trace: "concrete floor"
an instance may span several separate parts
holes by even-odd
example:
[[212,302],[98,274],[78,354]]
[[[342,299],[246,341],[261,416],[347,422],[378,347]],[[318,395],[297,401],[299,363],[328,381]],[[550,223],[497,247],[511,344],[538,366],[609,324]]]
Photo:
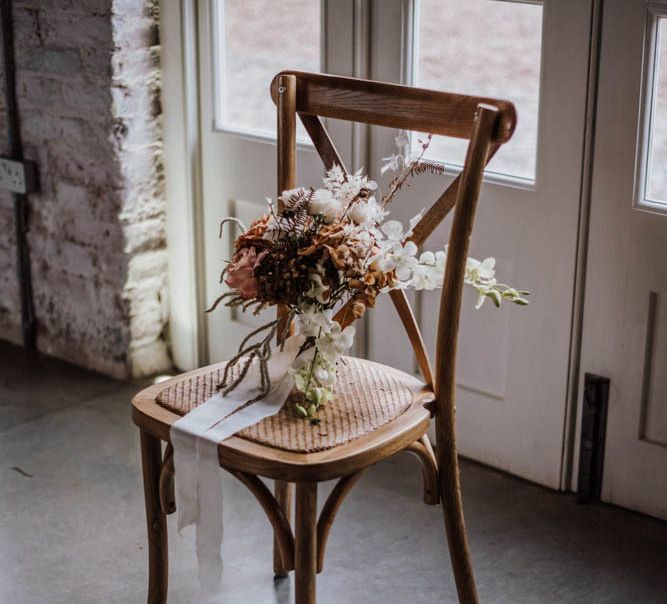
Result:
[[[144,603],[145,599],[147,557],[137,433],[130,420],[129,399],[144,384],[117,382],[47,359],[28,362],[20,349],[0,343],[0,604]],[[463,485],[468,527],[482,603],[667,603],[667,524],[606,505],[578,506],[571,494],[559,494],[469,462],[463,464]],[[455,602],[455,594],[444,540],[440,509],[421,504],[419,471],[414,460],[405,454],[378,466],[362,480],[344,504],[330,538],[326,568],[318,578],[319,604]],[[292,578],[274,583],[271,573],[271,529],[259,506],[234,478],[225,476],[224,603],[290,603],[293,597]],[[173,515],[170,519],[171,551],[170,603],[199,602],[192,532],[176,537]],[[323,495],[332,487],[324,484]]]

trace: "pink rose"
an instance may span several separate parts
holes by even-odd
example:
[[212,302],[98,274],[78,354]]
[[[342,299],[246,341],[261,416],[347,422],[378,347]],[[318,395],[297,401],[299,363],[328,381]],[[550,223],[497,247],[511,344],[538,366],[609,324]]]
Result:
[[242,299],[250,299],[257,296],[257,281],[255,277],[254,272],[268,252],[266,249],[257,254],[255,247],[243,248],[234,255],[226,272],[225,282],[230,288],[239,290]]

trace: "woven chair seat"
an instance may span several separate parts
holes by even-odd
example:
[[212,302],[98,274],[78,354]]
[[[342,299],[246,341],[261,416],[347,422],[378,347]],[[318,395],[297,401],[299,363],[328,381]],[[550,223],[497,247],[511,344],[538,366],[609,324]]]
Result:
[[[376,430],[400,416],[409,408],[416,393],[423,389],[424,384],[411,375],[384,365],[352,357],[343,357],[337,373],[336,398],[320,409],[318,415],[321,420],[319,424],[313,424],[298,415],[289,401],[276,415],[264,419],[238,433],[237,436],[263,445],[294,452],[306,453],[320,451],[338,446]],[[173,384],[158,393],[156,400],[158,404],[178,414],[183,415],[201,404],[214,394],[221,380],[225,365],[221,364],[206,372]]]

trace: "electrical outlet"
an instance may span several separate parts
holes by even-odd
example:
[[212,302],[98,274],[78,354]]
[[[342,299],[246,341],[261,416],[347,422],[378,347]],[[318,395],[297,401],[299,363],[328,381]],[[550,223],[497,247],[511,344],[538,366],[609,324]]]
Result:
[[36,186],[36,165],[32,162],[26,161],[22,162],[0,157],[0,189],[5,189],[15,193],[24,194],[35,190]]

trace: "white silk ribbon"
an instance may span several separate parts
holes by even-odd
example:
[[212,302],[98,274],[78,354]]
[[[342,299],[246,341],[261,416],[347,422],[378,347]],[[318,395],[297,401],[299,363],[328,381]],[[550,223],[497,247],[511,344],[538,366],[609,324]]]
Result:
[[216,394],[174,423],[169,431],[174,451],[175,486],[179,533],[185,527],[195,523],[196,529],[196,547],[202,593],[208,600],[219,594],[222,568],[221,546],[222,542],[222,484],[218,453],[218,444],[234,434],[276,413],[281,409],[294,385],[294,377],[287,371],[293,363],[305,338],[298,334],[289,337],[281,349],[276,350],[268,362],[268,366],[271,388],[268,394],[253,404],[244,407],[247,401],[258,395],[260,384],[259,363],[253,364],[241,384],[229,395]]

